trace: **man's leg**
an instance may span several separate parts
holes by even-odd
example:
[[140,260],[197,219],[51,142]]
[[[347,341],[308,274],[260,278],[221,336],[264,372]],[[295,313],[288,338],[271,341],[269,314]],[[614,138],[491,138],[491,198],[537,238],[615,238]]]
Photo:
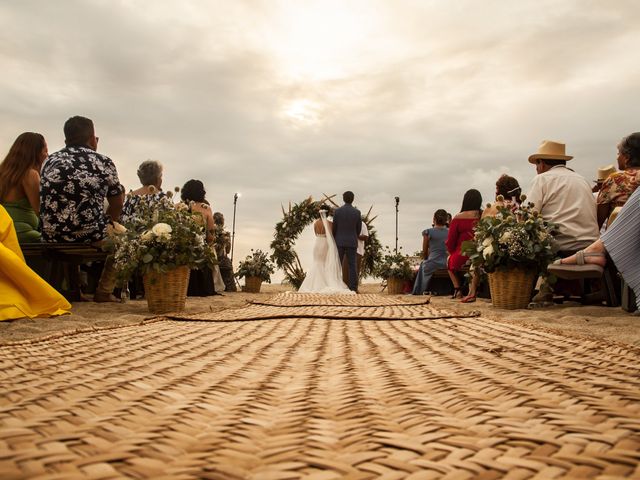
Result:
[[[103,268],[94,296],[94,302],[115,302],[120,301],[112,294],[116,284],[116,272],[114,264],[114,258],[112,254],[106,257]],[[105,240],[101,241],[93,242],[92,246],[99,248],[101,248]]]
[[113,256],[108,256],[105,261],[102,273],[99,280],[94,297],[94,302],[115,302],[119,300],[116,297],[112,295],[116,282],[116,274]]
[[348,262],[346,258],[342,258],[341,264],[342,268],[342,277],[343,281],[347,286],[349,282],[349,273]]
[[349,286],[349,282],[347,274],[348,274],[348,269],[349,257],[347,251],[347,247],[337,246],[339,260],[342,267],[343,279],[344,283]]
[[350,290],[357,292],[358,282],[357,266],[356,257],[356,253],[357,249],[354,247],[350,247],[345,249],[348,262],[349,270],[349,286]]

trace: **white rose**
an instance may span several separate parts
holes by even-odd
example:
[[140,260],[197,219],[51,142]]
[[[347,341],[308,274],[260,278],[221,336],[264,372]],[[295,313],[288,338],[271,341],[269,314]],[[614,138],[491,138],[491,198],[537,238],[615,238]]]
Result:
[[172,230],[171,226],[165,223],[158,223],[152,227],[152,233],[158,236],[169,236],[169,235],[172,231]]
[[494,251],[494,249],[492,245],[491,245],[484,247],[483,254],[484,258],[486,259],[492,255],[493,255]]
[[512,233],[509,231],[505,231],[507,232],[503,233],[499,240],[499,243],[504,244],[508,242],[511,238],[512,237]]
[[114,233],[119,234],[123,234],[127,232],[127,228],[125,227],[121,224],[117,222],[113,222],[113,229]]
[[144,243],[145,242],[152,240],[154,237],[154,235],[152,231],[151,231],[148,230],[141,234],[141,239]]
[[489,237],[485,238],[482,243],[482,246],[485,248],[489,247],[493,243],[493,239],[490,235]]

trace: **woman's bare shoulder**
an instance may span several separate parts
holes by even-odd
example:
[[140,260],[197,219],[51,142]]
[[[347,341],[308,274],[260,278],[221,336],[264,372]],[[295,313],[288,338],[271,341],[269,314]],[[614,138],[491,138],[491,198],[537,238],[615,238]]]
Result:
[[315,221],[313,225],[315,235],[316,234],[325,234],[325,230],[324,225],[321,219],[319,219]]
[[466,219],[475,219],[479,218],[479,212],[477,211],[464,211],[457,214],[452,218],[455,219],[459,219],[457,220]]

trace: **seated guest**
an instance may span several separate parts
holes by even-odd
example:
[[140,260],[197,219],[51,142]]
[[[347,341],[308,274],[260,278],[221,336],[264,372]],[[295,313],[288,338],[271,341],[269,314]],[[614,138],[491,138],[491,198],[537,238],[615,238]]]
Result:
[[617,172],[616,168],[612,165],[602,167],[598,168],[597,177],[596,181],[594,179],[595,184],[592,188],[592,193],[596,194],[596,198],[602,187],[603,182],[612,174]]
[[148,160],[141,163],[137,170],[137,174],[142,186],[136,190],[130,192],[125,199],[120,222],[124,224],[130,222],[135,216],[136,209],[142,196],[149,196],[157,201],[167,195],[161,190],[163,169],[162,165],[158,162],[154,160]]
[[[59,242],[86,243],[99,246],[106,237],[107,224],[119,218],[123,206],[124,188],[120,183],[115,165],[110,158],[97,152],[98,138],[95,134],[93,122],[86,117],[74,116],[67,120],[64,126],[65,141],[66,147],[50,155],[42,167],[40,189],[40,209],[42,224],[42,239],[46,242]],[[112,258],[107,257],[94,297],[95,302],[118,301],[112,294],[115,284],[115,272]],[[108,206],[105,214],[104,205],[106,199]]]
[[228,255],[231,249],[231,240],[229,232],[224,229],[224,218],[223,214],[219,212],[215,212],[213,216],[215,227],[215,242],[216,256],[219,263],[220,272],[225,286],[224,291],[233,292],[237,291],[232,263]]
[[11,218],[5,209],[0,205],[0,321],[25,317],[52,316],[68,313],[71,307],[67,300],[26,265]]
[[40,133],[26,132],[17,137],[4,160],[0,165],[0,202],[11,217],[20,243],[39,242],[42,234],[38,231],[40,203],[39,193],[40,185],[40,169],[44,160],[48,154],[46,141]]
[[[529,157],[529,162],[536,165],[537,174],[532,183],[527,199],[542,216],[544,220],[556,224],[553,246],[559,257],[566,257],[587,246],[598,238],[599,232],[594,197],[589,184],[584,178],[566,166],[573,157],[565,154],[565,144],[546,140],[540,144],[537,152]],[[553,290],[568,295],[580,294],[580,286],[576,283],[558,282]],[[538,294],[533,299],[534,304],[545,305],[553,300],[553,295],[544,282]]]
[[447,221],[447,211],[440,209],[434,213],[432,228],[426,229],[422,232],[423,239],[422,254],[423,260],[419,267],[412,291],[413,295],[422,295],[427,291],[433,273],[437,270],[447,268],[447,249],[445,243],[447,239],[449,230],[446,225]]
[[622,207],[630,196],[640,184],[640,132],[635,132],[621,140],[617,148],[618,150],[617,160],[618,166],[621,171],[613,173],[604,180],[597,198],[597,216],[599,228],[601,227],[616,207]]
[[[485,209],[480,218],[493,217],[499,213],[499,208],[505,207],[510,208],[515,207],[520,204],[521,190],[518,181],[513,177],[504,174],[496,181],[496,201]],[[461,299],[461,303],[468,303],[475,302],[480,279],[480,275],[474,271],[471,277],[471,282],[468,295]]]
[[475,189],[471,189],[465,193],[460,213],[454,216],[450,223],[446,245],[449,255],[447,268],[454,287],[454,292],[452,298],[462,298],[460,278],[459,280],[457,272],[463,270],[469,258],[461,253],[461,246],[464,241],[473,239],[474,233],[474,228],[480,218],[481,214],[482,197],[479,191]]
[[[206,238],[207,243],[213,246],[215,228],[212,210],[205,198],[206,194],[203,183],[199,180],[192,179],[186,182],[181,191],[181,198],[183,202],[189,206],[189,210],[200,218],[202,222]],[[216,294],[214,282],[213,271],[208,267],[204,266],[199,269],[191,271],[187,295],[190,296],[208,296]]]
[[548,267],[548,271],[561,278],[575,278],[599,276],[603,273],[603,268],[606,264],[608,255],[626,282],[634,291],[638,308],[640,308],[640,263],[638,259],[640,255],[640,189],[636,189],[631,195],[621,210],[616,220],[599,239],[574,255],[558,260]]
[[535,209],[539,211],[545,221],[557,224],[557,232],[554,236],[554,247],[559,256],[565,256],[585,247],[598,238],[599,232],[596,213],[596,207],[591,188],[587,180],[566,166],[567,162],[574,157],[565,154],[565,144],[545,140],[541,144],[537,152],[529,157],[529,162],[536,165],[537,174],[533,181],[526,200],[535,205]]

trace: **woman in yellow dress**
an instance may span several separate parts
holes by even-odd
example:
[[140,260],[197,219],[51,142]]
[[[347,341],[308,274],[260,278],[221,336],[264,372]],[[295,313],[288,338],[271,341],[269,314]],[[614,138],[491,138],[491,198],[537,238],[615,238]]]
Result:
[[71,306],[65,298],[26,265],[22,252],[19,246],[12,218],[0,204],[0,321],[28,317],[61,315],[69,312]]

